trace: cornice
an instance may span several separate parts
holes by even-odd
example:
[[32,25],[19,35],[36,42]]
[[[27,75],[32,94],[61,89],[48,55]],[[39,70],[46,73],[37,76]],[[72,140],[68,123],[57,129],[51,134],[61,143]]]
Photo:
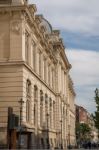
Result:
[[75,98],[76,94],[72,86],[69,86],[69,89]]
[[69,80],[68,85],[69,83],[69,88],[73,95],[76,96],[76,94],[74,90],[73,83],[72,79],[71,78],[69,74],[68,76]]
[[52,30],[52,35],[55,35],[59,37],[60,34],[60,30]]
[[[59,52],[63,60],[67,70],[68,68],[70,70],[71,69],[71,65],[68,60],[65,53],[65,48],[63,44],[63,42],[61,38],[59,38],[59,39],[55,41],[56,40],[52,41],[54,40],[50,40],[50,42],[53,46],[53,50],[54,48],[56,52],[57,50],[58,54]],[[52,34],[54,36],[55,35],[56,37],[56,34],[58,38],[59,36],[59,30],[54,30]]]
[[40,24],[42,21],[43,15],[35,15],[35,19],[37,24]]
[[15,11],[26,11],[26,9],[30,8],[30,11],[34,14],[33,12],[37,11],[36,10],[35,6],[36,7],[35,5],[20,5],[16,6],[12,5],[2,5],[4,6],[0,5],[0,12],[4,12],[4,11],[8,12]]
[[32,4],[28,5],[31,12],[32,13],[34,14],[37,10],[37,8],[35,4]]

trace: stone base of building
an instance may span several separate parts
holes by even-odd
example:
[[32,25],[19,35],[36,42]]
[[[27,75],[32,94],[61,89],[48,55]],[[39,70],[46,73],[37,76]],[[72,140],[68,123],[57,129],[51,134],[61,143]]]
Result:
[[[16,145],[16,149],[20,148],[25,149],[50,149],[52,150],[56,148],[59,149],[57,148],[61,149],[61,146],[63,149],[63,145],[59,144],[55,137],[56,134],[55,133],[51,133],[51,131],[48,132],[47,130],[40,130],[40,131],[38,130],[35,134],[35,130],[34,129],[22,128],[22,131],[20,131],[16,130],[15,134],[13,136],[16,138],[9,137],[11,136],[10,134],[8,139],[7,128],[5,128],[1,127],[0,130],[0,148],[8,148],[12,146],[11,143],[16,143],[13,145]],[[15,138],[16,140],[16,141],[14,140]],[[10,141],[11,140],[13,141]]]

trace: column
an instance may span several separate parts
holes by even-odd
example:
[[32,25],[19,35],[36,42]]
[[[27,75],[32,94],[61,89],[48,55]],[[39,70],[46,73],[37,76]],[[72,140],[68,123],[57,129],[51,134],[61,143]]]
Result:
[[44,81],[47,82],[47,61],[45,57],[44,60]]
[[53,128],[53,121],[54,123],[53,116],[53,101],[52,99],[51,106],[51,128]]
[[41,51],[41,77],[43,80],[43,74],[44,70],[43,63],[43,55]]
[[31,85],[31,121],[33,125],[34,123],[34,87],[32,83]]
[[45,124],[46,119],[45,114],[45,94],[43,92],[43,127]]
[[32,66],[32,55],[31,42],[31,35],[29,35],[28,44],[28,62],[29,66],[33,67]]

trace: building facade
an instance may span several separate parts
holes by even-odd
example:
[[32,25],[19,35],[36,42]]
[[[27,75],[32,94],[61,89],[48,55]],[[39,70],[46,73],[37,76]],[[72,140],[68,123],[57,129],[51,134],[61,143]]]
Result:
[[84,123],[88,124],[88,113],[86,109],[84,107],[76,105],[76,122],[79,123]]
[[[9,0],[4,2],[0,1],[0,111],[0,142],[4,143],[7,133],[7,107],[13,107],[14,113],[18,115],[21,119],[21,146],[24,148],[34,148],[41,149],[39,148],[58,147],[63,147],[65,150],[68,144],[75,144],[75,108],[74,103],[75,93],[73,88],[73,84],[68,71],[72,68],[69,62],[65,53],[65,48],[61,39],[59,30],[53,30],[52,27],[46,19],[41,15],[36,15],[35,13],[37,10],[35,4],[30,4],[25,0]],[[18,102],[22,99],[23,102],[22,107],[22,113],[20,117],[20,103]],[[18,128],[16,133],[20,133]],[[17,137],[17,143],[19,142]],[[1,136],[2,134],[5,136]]]

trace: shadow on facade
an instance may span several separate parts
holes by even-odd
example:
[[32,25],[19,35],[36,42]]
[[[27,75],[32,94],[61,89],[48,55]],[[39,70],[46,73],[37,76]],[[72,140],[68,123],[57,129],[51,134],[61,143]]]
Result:
[[[47,129],[44,127],[41,129],[37,129],[37,132],[36,129],[32,132],[22,132],[21,137],[21,145],[20,143],[21,147],[21,148],[26,149],[51,149],[55,148],[55,144],[51,138],[49,136],[49,129]],[[18,135],[17,143],[18,143],[20,142],[19,140],[19,136]],[[17,146],[17,149],[18,147],[19,143]]]
[[[0,149],[6,149],[4,148],[12,149],[10,148],[16,149],[20,149],[18,148],[25,149],[54,149],[56,147],[56,143],[55,142],[57,141],[53,141],[56,139],[52,139],[49,134],[50,134],[49,128],[48,130],[45,126],[44,124],[43,128],[39,129],[41,128],[34,129],[30,129],[26,127],[23,127],[22,132],[21,130],[21,136],[19,130],[15,132],[11,138],[10,136],[8,140],[7,131],[5,127],[5,129],[1,128],[0,129]],[[21,137],[21,141],[20,138],[20,136]]]

